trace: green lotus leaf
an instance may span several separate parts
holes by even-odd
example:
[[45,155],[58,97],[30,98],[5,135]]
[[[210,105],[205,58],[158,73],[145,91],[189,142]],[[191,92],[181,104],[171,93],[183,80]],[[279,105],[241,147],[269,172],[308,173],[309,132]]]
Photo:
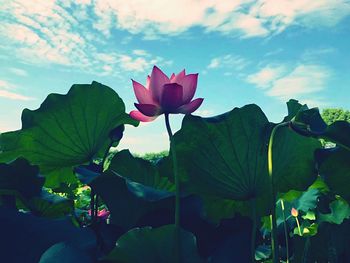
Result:
[[75,262],[84,263],[93,263],[93,261],[85,251],[85,253],[80,249],[74,246],[64,242],[62,242],[54,245],[47,249],[41,257],[39,263],[63,263],[61,262],[70,263],[77,263]]
[[[87,227],[83,228],[79,228],[74,225],[71,217],[66,217],[54,219],[55,220],[41,217],[37,217],[29,213],[24,213],[14,210],[5,208],[0,206],[0,232],[2,237],[6,237],[6,242],[1,242],[0,250],[1,262],[15,262],[38,263],[40,258],[47,249],[57,243],[64,242],[77,248],[85,253],[96,251],[97,247],[96,241],[96,237],[92,229]],[[78,262],[85,262],[83,261],[75,261]]]
[[[270,123],[259,107],[255,105],[248,105],[241,108],[236,108],[229,112],[212,118],[205,118],[189,115],[185,116],[181,130],[174,135],[180,176],[182,181],[183,189],[204,196],[227,200],[244,201],[255,199],[258,207],[257,212],[263,215],[268,213],[271,185],[267,170],[267,145],[274,124]],[[273,148],[273,177],[276,191],[285,192],[291,189],[304,190],[316,179],[317,174],[314,162],[314,150],[321,145],[315,139],[301,137],[286,127],[279,129],[275,136]],[[168,171],[167,176],[171,177],[172,168],[169,155],[165,167],[160,168],[164,171]],[[233,213],[223,213],[224,217]],[[216,204],[207,206],[214,208]],[[225,207],[228,201],[223,201]],[[228,206],[238,206],[232,203]]]
[[40,194],[42,187],[44,183],[44,178],[39,175],[39,170],[38,166],[30,164],[25,158],[19,158],[9,164],[3,163],[0,164],[0,189],[5,190],[16,191],[25,198],[31,198]]
[[107,170],[89,184],[94,190],[103,200],[111,213],[111,223],[123,228],[128,229],[135,226],[138,221],[145,215],[150,212],[160,209],[174,209],[174,202],[170,198],[166,198],[149,202],[150,201],[145,200],[142,195],[137,195],[129,189],[128,181],[124,178],[117,175],[111,171]]
[[129,150],[122,150],[114,155],[112,159],[108,169],[121,176],[135,182],[157,189],[169,191],[174,191],[175,187],[173,183],[171,183],[167,177],[161,175],[158,168],[158,165],[150,161],[144,160],[144,159],[132,156]]
[[264,198],[269,198],[268,194],[263,196],[264,197],[256,198],[253,203],[252,200],[243,201],[239,201],[227,199],[224,199],[212,196],[202,196],[203,203],[205,212],[204,217],[211,222],[215,224],[219,224],[222,219],[228,219],[233,218],[236,214],[240,214],[242,216],[252,217],[253,206],[254,204],[257,215],[267,215],[270,211],[268,206],[266,205],[269,200],[265,200]]
[[[174,248],[174,243],[175,225],[166,225],[158,228],[144,227],[146,228],[136,228],[131,230],[119,238],[113,251],[104,259],[108,262],[129,263],[141,263],[145,262],[152,263],[166,262],[171,263],[175,263]],[[181,229],[180,231],[182,254],[181,262],[186,263],[194,263],[205,262],[198,256],[195,236],[191,233]]]
[[342,148],[337,148],[339,149],[334,149],[329,151],[328,155],[322,160],[320,160],[319,165],[319,173],[324,177],[325,183],[329,186],[330,190],[339,195],[349,202],[350,202],[350,193],[349,189],[350,173],[350,152]]
[[290,99],[287,103],[288,115],[284,118],[283,122],[291,121],[298,113],[300,111],[307,110],[308,108],[306,104],[303,105],[298,102],[298,100],[292,99]]
[[36,196],[29,200],[28,203],[32,212],[39,216],[51,218],[55,218],[64,216],[73,213],[74,209],[74,205],[73,201],[58,195],[50,193],[46,190],[42,190],[41,194],[38,196]]
[[320,213],[319,218],[320,216],[319,221],[322,222],[327,222],[335,224],[341,224],[345,219],[349,219],[350,217],[350,207],[348,203],[344,200],[342,198],[338,198],[330,204],[330,207],[331,213],[327,214],[324,214]]
[[314,154],[316,150],[321,147],[321,143],[316,139],[302,136],[292,131],[291,129],[285,127],[279,129],[275,135],[275,138],[273,144],[273,172],[274,184],[278,192],[287,192],[292,189],[302,191],[307,189],[316,179],[318,174],[317,172]]
[[34,164],[39,165],[41,172],[47,177],[46,186],[54,188],[59,187],[60,183],[72,183],[77,181],[71,167],[89,162],[94,158],[102,156],[111,144],[110,131],[117,127],[128,123],[137,126],[138,122],[125,113],[125,107],[123,101],[113,89],[96,82],[90,84],[74,84],[66,95],[50,94],[41,105],[39,109],[33,111],[26,109],[22,112],[22,129],[17,131],[4,133],[0,135],[0,161],[9,161],[21,155]]
[[269,179],[267,171],[267,145],[270,128],[270,124],[264,114],[258,106],[254,105],[248,105],[241,108],[236,108],[229,112],[212,118],[203,118],[196,116],[186,115],[183,121],[181,130],[177,132],[174,136],[178,160],[179,172],[185,185],[185,187],[199,194],[219,197],[223,199],[227,199],[243,201],[262,195],[269,193]]
[[307,136],[324,139],[331,142],[335,143],[340,146],[350,151],[350,123],[346,121],[337,121],[329,125],[325,123],[320,114],[318,108],[308,109],[300,110],[296,115],[291,122],[291,126],[294,130],[302,135]]

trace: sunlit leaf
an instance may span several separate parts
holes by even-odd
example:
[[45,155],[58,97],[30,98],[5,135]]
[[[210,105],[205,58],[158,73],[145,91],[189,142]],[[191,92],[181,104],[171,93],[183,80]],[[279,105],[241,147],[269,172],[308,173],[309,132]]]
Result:
[[71,167],[89,162],[94,158],[102,156],[111,144],[110,132],[115,128],[124,124],[138,125],[136,121],[126,114],[124,103],[115,91],[108,87],[96,82],[90,84],[74,84],[66,95],[50,94],[36,111],[25,109],[22,114],[22,130],[0,134],[0,161],[8,161],[20,156],[27,158],[30,162],[39,166],[41,172],[47,177],[46,186],[53,187],[59,187],[60,183],[72,183],[76,181]]

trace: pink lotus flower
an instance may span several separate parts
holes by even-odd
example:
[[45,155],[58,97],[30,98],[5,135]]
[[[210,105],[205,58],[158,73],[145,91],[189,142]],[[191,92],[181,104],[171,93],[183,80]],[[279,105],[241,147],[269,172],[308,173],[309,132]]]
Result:
[[[110,213],[110,212],[105,209],[101,209],[103,210],[98,211],[97,216],[99,218],[102,220],[106,220],[109,217]],[[88,213],[91,217],[91,209],[90,210],[89,208]]]
[[130,116],[135,119],[144,122],[148,122],[154,120],[161,114],[178,113],[188,114],[194,112],[203,103],[203,98],[192,99],[196,91],[197,85],[198,74],[190,74],[186,75],[185,70],[176,75],[173,73],[169,79],[158,67],[154,65],[151,76],[147,76],[146,87],[132,79],[135,94],[139,103],[135,103],[135,107],[139,110],[130,111]]

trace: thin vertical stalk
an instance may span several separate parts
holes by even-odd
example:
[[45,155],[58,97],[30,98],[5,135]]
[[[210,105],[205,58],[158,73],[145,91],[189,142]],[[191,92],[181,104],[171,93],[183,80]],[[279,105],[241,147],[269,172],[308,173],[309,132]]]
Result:
[[299,217],[295,217],[295,218],[297,225],[299,235],[302,236],[302,234],[300,224],[298,218]]
[[171,155],[172,157],[173,169],[175,185],[175,219],[174,217],[175,225],[175,262],[181,263],[181,253],[180,232],[180,184],[177,167],[177,159],[174,140],[173,141],[173,136],[170,125],[169,118],[169,114],[165,112],[165,118],[166,128],[169,136],[170,146]]
[[95,221],[95,193],[93,189],[91,187],[90,198],[90,203],[91,219],[92,223],[96,222]]
[[255,261],[255,247],[256,239],[257,223],[256,206],[256,200],[255,198],[251,200],[252,217],[253,219],[252,226],[251,243],[251,262],[254,263]]
[[271,190],[271,213],[270,217],[271,225],[271,247],[272,251],[273,263],[279,263],[279,249],[277,235],[276,211],[276,192],[274,184],[273,175],[273,144],[275,135],[277,131],[280,127],[284,127],[288,125],[289,124],[284,122],[275,126],[272,131],[270,137],[268,147],[268,173],[270,178]]
[[280,201],[281,202],[282,214],[283,218],[284,230],[286,246],[286,263],[289,263],[289,244],[288,235],[286,219],[285,214],[284,202],[282,198]]

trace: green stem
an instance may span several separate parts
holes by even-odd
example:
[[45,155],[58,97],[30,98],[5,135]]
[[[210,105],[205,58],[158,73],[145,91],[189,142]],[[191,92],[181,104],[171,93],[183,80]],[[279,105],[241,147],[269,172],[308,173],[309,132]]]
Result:
[[285,214],[284,203],[283,199],[279,200],[281,201],[282,215],[283,216],[284,230],[286,246],[286,263],[289,263],[289,246],[288,235],[286,219]]
[[173,169],[175,185],[175,239],[175,262],[181,262],[181,254],[180,233],[180,184],[177,167],[177,160],[175,146],[169,120],[169,114],[165,112],[165,118],[166,128],[169,136],[170,146],[171,155],[172,157]]
[[90,200],[90,204],[91,216],[91,220],[92,224],[94,224],[96,220],[95,219],[95,193],[93,189],[91,187]]
[[271,188],[271,213],[270,217],[271,225],[271,247],[272,251],[273,263],[279,263],[279,251],[277,235],[276,211],[276,192],[273,179],[273,150],[272,152],[273,146],[274,136],[279,128],[282,127],[288,126],[288,123],[284,122],[275,126],[272,131],[270,136],[268,148],[268,173],[270,178]]
[[255,261],[255,250],[256,236],[257,224],[256,207],[256,200],[255,198],[251,200],[252,215],[253,219],[252,231],[251,240],[251,262],[254,263]]
[[300,225],[298,218],[299,217],[295,217],[296,222],[297,224],[299,235],[302,236]]

